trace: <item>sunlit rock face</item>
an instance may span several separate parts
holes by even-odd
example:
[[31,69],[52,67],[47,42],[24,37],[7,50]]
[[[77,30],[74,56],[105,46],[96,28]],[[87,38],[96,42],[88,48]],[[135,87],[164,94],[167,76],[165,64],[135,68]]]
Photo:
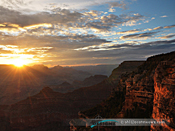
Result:
[[174,131],[175,129],[175,59],[172,61],[162,61],[157,67],[155,71],[154,78],[154,93],[153,108],[152,117],[155,119],[167,119],[167,123],[163,125],[159,126],[151,126],[151,131],[161,131],[159,130],[166,131]]
[[[140,73],[137,71],[130,73],[127,77],[125,81],[125,79],[121,79],[120,82],[123,81],[123,88],[126,88],[126,91],[125,100],[123,104],[122,110],[120,112],[117,117],[128,117],[130,116],[126,116],[127,109],[133,112],[136,112],[137,108],[143,111],[144,112],[148,111],[151,112],[150,108],[152,108],[154,92],[154,86],[153,75],[153,71],[150,75],[146,75],[147,72],[146,69]],[[148,115],[144,115],[141,117],[145,117],[147,118],[150,116]],[[136,116],[131,116],[134,117],[138,117]]]
[[148,108],[151,109],[149,112],[150,114],[152,110],[152,114],[150,117],[154,119],[167,119],[167,120],[166,124],[162,124],[158,126],[153,126],[153,124],[150,128],[151,131],[161,131],[159,130],[168,131],[174,131],[175,129],[175,59],[171,60],[165,61],[160,61],[159,63],[153,71],[148,75],[146,75],[147,71],[147,69],[146,69],[140,74],[137,72],[129,74],[128,77],[123,84],[126,88],[126,92],[125,99],[122,109],[118,116],[119,117],[126,117],[124,116],[128,110],[136,111],[136,105],[142,110],[147,110],[149,105],[152,105],[152,108]]
[[[162,54],[150,57],[140,66],[135,70],[129,73],[125,73],[120,76],[119,82],[110,97],[99,105],[91,109],[82,112],[86,117],[91,118],[95,118],[94,116],[98,114],[104,118],[142,118],[140,119],[148,118],[168,120],[164,124],[156,126],[137,126],[127,127],[125,126],[109,128],[105,127],[100,127],[107,131],[111,129],[123,131],[123,130],[138,131],[143,131],[141,130],[148,131],[175,131],[175,72],[175,52],[171,52],[166,54]],[[115,78],[115,75],[111,78]]]

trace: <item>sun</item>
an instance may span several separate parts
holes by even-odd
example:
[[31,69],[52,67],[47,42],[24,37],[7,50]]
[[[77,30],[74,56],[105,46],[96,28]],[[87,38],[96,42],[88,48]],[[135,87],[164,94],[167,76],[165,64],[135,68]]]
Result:
[[14,65],[18,67],[22,67],[24,65],[21,61],[20,63],[15,63]]
[[29,63],[25,60],[20,58],[17,59],[14,59],[12,63],[14,65],[17,67],[22,67],[27,64]]

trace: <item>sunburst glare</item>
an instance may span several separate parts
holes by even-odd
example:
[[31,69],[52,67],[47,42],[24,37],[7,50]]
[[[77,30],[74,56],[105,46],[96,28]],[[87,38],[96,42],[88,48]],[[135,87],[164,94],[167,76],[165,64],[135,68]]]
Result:
[[11,63],[17,67],[23,67],[25,65],[29,64],[29,61],[25,59],[21,58],[17,58],[13,60],[12,61]]

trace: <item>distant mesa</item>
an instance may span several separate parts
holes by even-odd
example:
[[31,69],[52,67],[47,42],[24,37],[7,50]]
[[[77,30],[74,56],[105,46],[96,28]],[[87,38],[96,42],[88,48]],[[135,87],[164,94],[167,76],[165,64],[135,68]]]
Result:
[[43,64],[39,65],[34,65],[30,68],[32,68],[40,70],[42,69],[43,71],[43,69],[46,70],[48,69],[48,67],[43,65]]
[[40,91],[43,92],[48,92],[46,93],[50,92],[53,92],[53,90],[49,87],[45,87]]
[[95,85],[99,83],[108,78],[107,76],[103,75],[93,75],[95,76],[91,76],[86,78],[82,81],[78,80],[74,80],[71,84],[69,82],[65,81],[59,85],[57,86],[52,87],[52,88],[54,91],[64,93],[72,91],[79,88],[91,86]]
[[53,89],[54,91],[64,93],[72,91],[79,88],[79,86],[76,87],[76,86],[70,84],[69,82],[65,81],[64,82],[57,86],[53,87]]
[[63,82],[63,83],[58,86],[65,86],[63,87],[67,86],[71,86],[71,84],[66,81]]
[[50,69],[62,69],[63,67],[59,65],[58,65],[56,66],[55,66],[52,68]]
[[86,78],[82,81],[77,81],[77,80],[73,82],[73,85],[83,87],[91,86],[99,83],[108,78],[106,75],[93,75],[95,76],[91,76],[87,78]]

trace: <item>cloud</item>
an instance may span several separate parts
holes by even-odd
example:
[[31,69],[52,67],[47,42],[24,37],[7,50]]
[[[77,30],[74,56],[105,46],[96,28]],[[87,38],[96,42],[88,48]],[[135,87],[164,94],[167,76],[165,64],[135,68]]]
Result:
[[144,21],[144,16],[138,13],[137,14],[133,14],[133,16],[127,16],[124,18],[129,19],[121,24],[123,25],[121,26],[130,26],[139,25],[142,23],[136,23],[141,20]]
[[150,31],[163,29],[171,28],[175,27],[175,25],[171,25],[169,26],[160,26],[153,28],[148,28],[141,31]]
[[27,0],[23,1],[25,0],[1,0],[0,2],[0,6],[1,5],[8,8],[13,9],[20,9],[20,8],[25,6],[25,7],[29,4],[31,4],[31,1]]
[[13,54],[11,55],[19,54],[17,55],[22,54],[28,54],[33,55],[42,54],[48,51],[54,47],[20,47],[17,45],[0,45],[1,53],[1,55],[6,55]]
[[0,56],[4,56],[1,54],[12,54],[13,52],[9,50],[5,50],[2,48],[0,48]]
[[126,9],[126,2],[125,4],[122,0],[121,2],[109,2],[108,5],[109,3],[109,8],[114,8],[115,7],[119,8]]
[[153,37],[153,35],[157,33],[158,32],[148,32],[144,33],[134,34],[122,36],[119,38],[123,40],[126,39],[147,39]]
[[94,16],[95,17],[99,16],[100,14],[101,16],[101,12],[95,10],[91,10],[88,12],[84,12],[83,15],[87,16],[88,15],[90,17]]
[[111,7],[108,12],[115,12],[116,10],[112,7]]
[[142,31],[138,29],[132,29],[134,30],[130,30],[119,32],[116,33],[118,34],[129,34],[134,33]]
[[92,51],[90,52],[97,51],[101,51],[116,50],[129,50],[134,49],[145,48],[154,46],[155,47],[157,46],[171,44],[175,44],[175,38],[174,40],[170,40],[158,41],[149,42],[145,43],[141,43],[134,41],[129,43],[115,44],[108,44],[94,45],[81,48],[78,48],[74,50],[81,51]]
[[[79,35],[73,34],[75,35],[57,36],[40,36],[40,37],[25,35],[13,37],[11,35],[11,37],[7,39],[1,40],[1,44],[3,45],[3,48],[9,45],[10,44],[13,46],[8,48],[6,51],[1,52],[2,53],[1,57],[6,57],[10,54],[14,54],[9,56],[14,58],[16,53],[17,55],[18,53],[18,58],[20,54],[27,55],[25,58],[31,57],[32,56],[33,57],[28,59],[32,60],[31,59],[35,62],[40,62],[44,64],[48,62],[50,62],[50,64],[56,63],[63,64],[65,63],[61,63],[66,60],[67,64],[71,64],[72,60],[78,61],[81,59],[88,60],[84,54],[78,53],[74,50],[72,49],[78,48],[82,48],[86,46],[95,45],[93,44],[99,45],[103,43],[109,43],[112,41],[107,41],[106,39],[102,39],[97,36],[89,34],[85,35]],[[79,54],[83,56],[83,58],[79,58]],[[53,63],[50,61],[54,61]],[[11,52],[7,52],[7,51],[9,51]]]
[[128,30],[126,31],[116,32],[116,34],[131,34],[139,32],[151,31],[158,30],[165,28],[171,28],[175,27],[175,25],[170,25],[172,26],[163,26],[165,27],[161,26],[160,26],[153,28],[141,29],[143,30],[139,29]]
[[119,2],[108,2],[109,6],[109,11],[107,12],[114,12],[117,11],[113,8],[121,8],[125,10],[126,8],[127,10],[126,6],[126,2],[125,4],[122,0],[119,4]]
[[25,33],[32,35],[39,35],[39,34],[44,35],[48,34],[51,35],[61,32],[70,33],[72,29],[73,30],[77,32],[77,30],[86,32],[88,29],[95,32],[105,32],[109,31],[114,27],[122,25],[127,25],[130,23],[135,23],[145,17],[139,14],[131,14],[113,15],[115,14],[104,15],[99,11],[92,10],[83,12],[71,11],[67,9],[55,8],[49,12],[43,12],[32,14],[22,14],[21,12],[13,10],[8,9],[1,6],[0,7],[0,19],[0,27],[1,31],[5,32],[12,33],[11,35],[19,35]]
[[47,9],[51,9],[56,7],[60,7],[66,9],[72,9],[76,10],[85,9],[89,6],[98,5],[106,4],[107,3],[111,3],[109,4],[120,8],[125,8],[125,3],[123,2],[113,2],[113,0],[102,0],[104,1],[98,0],[58,0],[60,1],[56,0],[1,0],[0,3],[0,5],[4,5],[2,6],[17,10],[22,11],[27,13],[28,10],[37,12],[40,11],[44,11],[47,7]]
[[52,60],[52,56],[54,59],[65,59],[63,58],[71,59],[74,52],[71,51],[76,48],[82,48],[86,46],[94,45],[99,45],[103,43],[109,43],[112,41],[108,41],[105,39],[101,39],[98,37],[94,35],[92,35],[88,34],[90,35],[85,35],[63,36],[43,36],[39,37],[33,36],[26,36],[28,35],[17,37],[12,37],[8,39],[1,41],[1,44],[5,46],[10,44],[14,46],[14,47],[7,49],[10,51],[12,51],[12,54],[24,54],[31,55],[35,58],[37,58],[41,63],[41,60],[46,58],[47,59]]
[[167,35],[160,37],[159,38],[163,39],[167,39],[175,37],[175,34],[171,34]]
[[171,28],[175,27],[175,25],[172,25],[168,26],[164,26],[164,28]]
[[131,23],[135,23],[143,18],[145,16],[143,16],[139,14],[133,15],[123,14],[118,16],[113,14],[108,14],[110,15],[105,16],[107,15],[101,16],[101,17],[100,21],[94,22],[88,22],[86,25],[87,28],[90,28],[103,31],[108,31],[112,28],[120,25],[130,25],[131,27]]
[[164,28],[160,26],[157,27],[153,28],[153,30],[158,30]]
[[164,16],[159,16],[163,18],[168,17],[167,15],[166,15],[162,15]]
[[31,25],[46,23],[57,24],[55,23],[65,24],[71,22],[76,22],[78,18],[80,18],[82,14],[78,12],[72,12],[68,10],[64,9],[61,10],[55,14],[47,12],[43,12],[35,14],[26,15],[19,12],[18,11],[10,10],[1,6],[0,7],[0,14],[3,14],[1,15],[0,16],[0,22],[1,24],[6,23],[16,24],[20,26],[21,27],[23,27]]
[[119,49],[132,47],[132,45],[128,43],[123,43],[125,44],[119,44],[113,45],[115,44],[110,44],[106,45],[106,44],[97,45],[89,46],[81,48],[75,49],[75,50],[79,51],[83,50],[88,51],[101,51],[106,50],[104,51],[110,50]]

